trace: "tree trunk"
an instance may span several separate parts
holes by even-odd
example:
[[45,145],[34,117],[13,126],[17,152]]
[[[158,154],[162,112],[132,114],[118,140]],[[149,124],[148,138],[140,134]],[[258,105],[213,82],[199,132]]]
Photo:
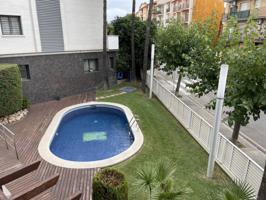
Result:
[[150,0],[149,7],[148,17],[147,21],[147,25],[146,29],[145,38],[144,55],[143,67],[142,82],[142,89],[145,94],[146,90],[146,77],[148,61],[148,57],[150,42],[150,34],[152,18],[153,2],[153,0]]
[[135,81],[136,79],[136,74],[135,57],[135,13],[136,1],[134,0],[132,2],[132,14],[131,31],[131,80]]
[[266,198],[266,164],[265,166],[264,173],[260,188],[258,195],[258,196],[257,200],[265,200]]
[[180,74],[179,74],[178,80],[175,93],[176,96],[179,96],[179,92],[181,84],[182,79],[182,75]]
[[241,123],[237,121],[235,121],[234,126],[234,127],[232,135],[232,139],[231,139],[234,144],[236,143],[238,139],[241,126]]
[[107,0],[104,0],[103,3],[103,63],[104,79],[104,87],[105,89],[109,89],[110,85],[109,84],[109,77],[108,73],[109,69],[107,62]]

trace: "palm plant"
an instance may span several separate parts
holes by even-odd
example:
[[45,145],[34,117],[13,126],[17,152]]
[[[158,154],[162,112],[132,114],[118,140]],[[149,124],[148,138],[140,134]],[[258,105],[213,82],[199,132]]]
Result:
[[252,187],[248,184],[244,182],[238,181],[237,180],[235,185],[234,183],[230,188],[225,191],[223,200],[254,200],[255,198],[255,193]]
[[160,161],[155,167],[152,167],[152,165],[144,165],[144,167],[138,170],[137,173],[135,184],[139,191],[140,190],[147,193],[148,191],[148,198],[149,200],[153,199],[160,200],[174,200],[178,198],[185,193],[187,192],[183,191],[176,191],[174,188],[173,180],[173,176],[175,172],[175,167],[172,163]]
[[137,189],[146,192],[148,192],[149,199],[151,200],[152,198],[152,193],[156,186],[156,176],[155,169],[149,166],[145,166],[137,171],[136,178],[135,186],[139,188]]
[[235,184],[230,185],[222,194],[218,195],[214,193],[211,195],[209,199],[212,200],[254,200],[256,197],[255,192],[252,187],[248,184],[244,182],[240,181],[236,181]]

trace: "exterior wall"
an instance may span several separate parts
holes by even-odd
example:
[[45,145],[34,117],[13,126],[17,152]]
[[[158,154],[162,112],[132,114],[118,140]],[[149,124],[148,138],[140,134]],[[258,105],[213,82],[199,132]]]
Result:
[[[260,0],[260,4],[259,7],[255,8],[255,0],[232,0],[226,5],[225,14],[223,20],[223,21],[226,25],[226,22],[228,19],[230,15],[236,16],[238,20],[240,29],[244,29],[245,28],[248,17],[251,15],[256,19],[258,31],[262,34],[260,35],[266,35],[266,0]],[[240,11],[240,4],[244,2],[248,2],[248,10],[244,11]],[[233,3],[235,2],[236,4]]]
[[0,15],[12,15],[21,16],[23,35],[15,36],[3,36],[0,30],[0,55],[7,54],[29,53],[52,52],[72,51],[93,50],[103,50],[103,44],[102,38],[103,32],[103,0],[57,0],[53,1],[49,0],[0,0]]
[[215,22],[215,29],[217,29],[221,28],[221,21],[223,16],[224,10],[224,0],[194,0],[193,13],[193,21],[203,21],[207,19],[208,17],[212,17]]
[[41,48],[40,45],[40,39],[38,36],[38,27],[36,27],[37,19],[36,11],[34,11],[35,5],[35,0],[0,0],[0,15],[13,15],[20,16],[21,20],[23,35],[14,36],[14,35],[9,36],[5,35],[6,36],[2,35],[2,31],[0,29],[0,54],[26,53],[39,52]]
[[139,10],[136,14],[137,17],[141,18],[141,20],[145,21],[149,18],[148,17],[149,3],[148,5],[145,1],[145,3],[142,3],[140,6]]
[[[36,103],[54,99],[57,97],[62,97],[82,93],[103,85],[103,75],[102,56],[102,52],[92,52],[88,53],[56,54],[18,57],[0,58],[0,63],[1,63],[29,64],[31,80],[23,80],[23,86],[24,94],[32,103]],[[99,70],[100,71],[88,73],[84,72],[84,59],[89,59],[93,59],[98,58]],[[115,76],[114,72],[111,68],[109,75],[111,84],[115,84]],[[116,52],[109,52],[109,57],[114,57],[114,61],[116,62]]]
[[99,50],[103,49],[103,40],[102,42],[103,34],[103,0],[60,0],[61,11],[64,40],[65,51],[86,50]]
[[36,5],[38,17],[39,28],[40,36],[41,40],[42,52],[57,52],[64,51],[64,41],[63,37],[62,24],[60,6],[60,0],[56,0],[52,1],[48,0],[36,0]]

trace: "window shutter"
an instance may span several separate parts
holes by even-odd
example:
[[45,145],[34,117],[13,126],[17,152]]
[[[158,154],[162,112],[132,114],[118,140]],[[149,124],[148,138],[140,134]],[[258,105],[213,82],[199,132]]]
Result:
[[3,16],[2,15],[0,19],[1,23],[1,26],[3,35],[10,35],[11,33],[10,34],[9,22],[8,17]]

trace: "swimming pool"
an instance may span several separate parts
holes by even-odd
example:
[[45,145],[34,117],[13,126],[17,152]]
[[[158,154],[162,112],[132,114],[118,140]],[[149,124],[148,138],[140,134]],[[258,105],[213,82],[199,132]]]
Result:
[[121,162],[135,154],[141,147],[143,143],[143,136],[133,115],[129,108],[120,104],[100,102],[92,102],[90,103],[80,104],[65,108],[56,114],[40,142],[38,150],[41,157],[52,164],[63,167],[72,168],[83,168],[106,167]]

